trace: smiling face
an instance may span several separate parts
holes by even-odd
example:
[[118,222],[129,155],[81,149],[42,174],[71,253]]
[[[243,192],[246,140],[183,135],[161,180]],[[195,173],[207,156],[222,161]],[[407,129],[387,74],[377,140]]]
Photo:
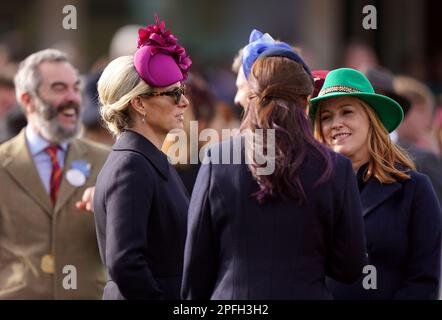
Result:
[[158,88],[153,92],[160,93],[163,95],[151,96],[147,96],[142,98],[145,106],[146,114],[145,120],[147,125],[151,127],[153,131],[159,134],[167,134],[174,129],[184,129],[184,110],[189,104],[189,102],[185,95],[180,91],[181,85],[180,81],[164,88]]
[[34,107],[28,121],[34,126],[43,138],[49,141],[57,143],[61,143],[73,138],[78,134],[80,127],[80,112],[81,96],[79,86],[79,80],[75,70],[68,62],[47,62],[40,63],[39,70],[41,79],[41,83],[37,89],[37,95],[32,97],[32,103]]
[[344,155],[353,161],[355,160],[364,162],[368,161],[369,157],[368,145],[370,125],[369,119],[367,113],[362,105],[360,100],[356,98],[347,96],[333,97],[320,102],[319,107],[319,120],[323,138],[326,144],[330,146],[334,151]]

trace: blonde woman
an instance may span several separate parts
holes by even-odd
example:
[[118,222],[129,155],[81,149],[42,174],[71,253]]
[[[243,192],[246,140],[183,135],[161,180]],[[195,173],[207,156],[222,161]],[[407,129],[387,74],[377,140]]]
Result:
[[112,61],[105,69],[98,83],[98,91],[101,104],[101,115],[108,129],[118,138],[97,180],[94,198],[94,209],[100,253],[109,275],[103,299],[179,299],[187,218],[188,195],[177,173],[160,149],[169,130],[183,127],[183,112],[189,103],[182,88],[182,82],[186,77],[190,62],[183,49],[176,42],[176,38],[158,23],[139,30],[139,48],[134,56],[123,56]]
[[310,115],[314,120],[314,133],[316,138],[350,159],[356,175],[362,203],[369,265],[360,281],[352,285],[346,285],[333,280],[328,283],[335,298],[340,299],[437,299],[440,278],[441,222],[441,209],[428,177],[415,171],[415,166],[405,153],[390,140],[389,133],[399,126],[403,118],[403,113],[399,103],[389,98],[375,93],[368,79],[358,71],[346,68],[330,71],[317,98],[311,99]]

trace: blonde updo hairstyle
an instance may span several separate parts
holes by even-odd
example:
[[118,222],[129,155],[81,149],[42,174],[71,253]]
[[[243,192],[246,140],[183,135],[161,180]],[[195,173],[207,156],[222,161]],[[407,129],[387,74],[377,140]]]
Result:
[[132,123],[131,113],[129,110],[131,103],[131,99],[139,95],[153,91],[151,87],[140,78],[134,66],[133,60],[133,56],[122,56],[110,62],[104,70],[98,82],[97,89],[98,89],[99,99],[101,105],[100,110],[100,114],[106,128],[115,136],[120,135],[124,129],[131,127]]

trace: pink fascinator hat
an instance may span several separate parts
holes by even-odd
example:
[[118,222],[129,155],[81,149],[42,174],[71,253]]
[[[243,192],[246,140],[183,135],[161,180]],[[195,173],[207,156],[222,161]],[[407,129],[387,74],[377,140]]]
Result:
[[134,55],[134,65],[141,78],[149,85],[155,87],[165,87],[177,82],[187,79],[188,70],[192,62],[190,58],[183,47],[178,44],[177,39],[168,28],[166,31],[164,20],[160,24],[158,17],[155,15],[156,23],[140,29],[137,34],[139,34],[137,50]]

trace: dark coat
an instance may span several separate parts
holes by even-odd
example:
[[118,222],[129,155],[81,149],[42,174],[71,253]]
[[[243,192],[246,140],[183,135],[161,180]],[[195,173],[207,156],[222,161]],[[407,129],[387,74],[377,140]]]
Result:
[[[311,151],[303,163],[301,177],[308,203],[300,208],[291,201],[276,200],[260,205],[251,195],[259,189],[246,164],[203,164],[199,172],[189,208],[188,233],[185,250],[182,297],[188,299],[332,299],[331,294],[324,283],[326,274],[348,283],[358,279],[366,262],[365,242],[359,195],[349,160],[337,155],[333,177],[327,183],[314,187],[315,183],[322,173],[323,161]],[[209,149],[208,157],[212,157],[218,149],[220,145]],[[222,142],[222,148],[232,148],[232,143]]]
[[406,150],[409,154],[415,163],[417,171],[424,174],[428,176],[432,184],[439,201],[439,203],[442,203],[442,161],[437,155],[430,151],[426,150],[420,148],[399,140],[398,144]]
[[178,299],[181,281],[188,206],[188,195],[176,171],[169,163],[165,155],[143,136],[131,131],[126,131],[120,136],[97,179],[94,201],[94,208],[100,254],[109,274],[110,280],[105,287],[103,299]]
[[361,196],[365,226],[369,264],[376,268],[376,289],[363,289],[363,278],[366,277],[367,284],[373,285],[372,279],[373,273],[369,272],[353,285],[345,285],[332,280],[328,283],[336,299],[436,299],[438,295],[438,289],[440,278],[441,232],[441,210],[437,199],[428,177],[414,171],[410,171],[411,179],[390,184],[381,184],[376,178],[370,178],[362,189]]

